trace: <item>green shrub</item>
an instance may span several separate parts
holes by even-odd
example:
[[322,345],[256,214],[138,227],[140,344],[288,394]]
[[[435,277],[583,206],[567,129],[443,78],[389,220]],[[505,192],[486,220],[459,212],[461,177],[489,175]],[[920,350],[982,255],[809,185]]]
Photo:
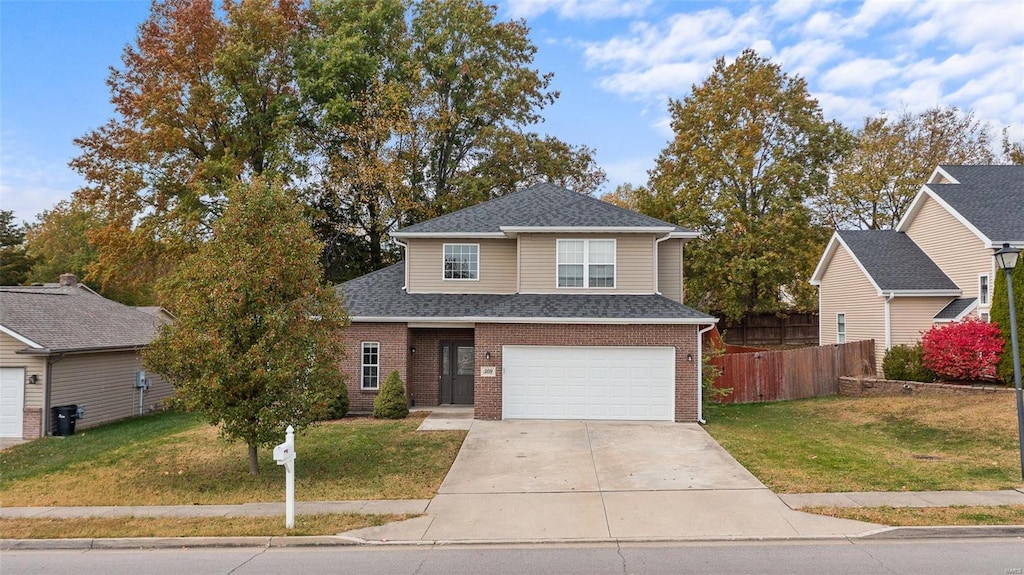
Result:
[[920,342],[913,346],[903,345],[897,345],[888,350],[884,356],[882,366],[885,379],[923,382],[932,382],[936,380],[936,374],[925,367],[923,360],[923,349]]
[[346,416],[349,410],[349,399],[347,391],[347,386],[342,382],[339,393],[335,397],[327,406],[327,418],[330,420],[342,419]]
[[[997,269],[995,275],[991,313],[991,321],[999,326],[1004,342],[1003,351],[997,367],[997,377],[1008,385],[1014,386],[1014,375],[1012,358],[1012,344],[1009,319],[1009,309],[1007,297],[1007,290],[1004,271]],[[1024,260],[1019,260],[1012,274],[1017,325],[1018,345],[1024,347]]]
[[397,371],[392,371],[387,377],[374,401],[373,417],[380,419],[398,419],[405,418],[409,413],[408,405],[404,390],[404,385]]

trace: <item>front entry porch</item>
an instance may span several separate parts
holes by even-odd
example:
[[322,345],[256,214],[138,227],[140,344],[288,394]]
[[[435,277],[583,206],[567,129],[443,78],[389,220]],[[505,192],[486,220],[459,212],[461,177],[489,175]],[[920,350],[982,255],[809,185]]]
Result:
[[465,406],[474,406],[474,374],[476,370],[474,329],[466,327],[452,328],[409,326],[409,352],[407,392],[414,407],[446,405]]

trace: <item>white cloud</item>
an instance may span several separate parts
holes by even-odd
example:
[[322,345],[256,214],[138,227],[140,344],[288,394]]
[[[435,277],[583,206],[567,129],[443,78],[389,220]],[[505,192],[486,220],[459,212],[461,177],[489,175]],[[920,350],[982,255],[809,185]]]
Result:
[[688,93],[693,84],[698,83],[710,72],[711,63],[682,62],[669,64],[658,64],[643,70],[614,73],[603,78],[599,83],[601,87],[609,91],[623,95],[645,97],[654,96],[661,100],[670,95]]
[[822,75],[820,81],[822,88],[831,91],[838,91],[849,90],[866,91],[882,80],[894,76],[899,72],[899,68],[892,62],[876,58],[857,58],[842,63],[833,67]]
[[552,12],[565,19],[585,19],[585,20],[640,17],[644,13],[651,2],[650,0],[508,0],[507,4],[510,14],[514,18],[532,18],[548,12]]
[[648,180],[648,176],[647,171],[654,167],[654,158],[627,158],[618,161],[602,164],[603,167],[608,177],[609,191],[613,190],[620,185],[627,183],[637,186],[641,186],[646,184]]
[[843,46],[839,42],[816,39],[812,39],[785,47],[779,51],[778,62],[787,72],[805,77],[816,76],[820,68],[843,53]]

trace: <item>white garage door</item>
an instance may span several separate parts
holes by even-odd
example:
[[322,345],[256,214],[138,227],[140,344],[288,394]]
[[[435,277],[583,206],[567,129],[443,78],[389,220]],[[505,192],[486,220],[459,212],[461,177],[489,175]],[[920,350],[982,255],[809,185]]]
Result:
[[675,350],[671,347],[611,347],[503,346],[503,419],[574,419],[674,421],[674,374]]
[[0,437],[7,438],[21,438],[23,434],[23,418],[25,373],[24,368],[0,368]]

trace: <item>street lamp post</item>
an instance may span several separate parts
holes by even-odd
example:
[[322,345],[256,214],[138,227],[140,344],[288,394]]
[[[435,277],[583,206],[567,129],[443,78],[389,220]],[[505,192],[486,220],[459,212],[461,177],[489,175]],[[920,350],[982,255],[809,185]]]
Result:
[[1024,479],[1024,399],[1022,399],[1022,381],[1020,355],[1017,332],[1016,315],[1015,310],[1016,306],[1013,291],[1013,283],[1012,274],[1020,254],[1021,250],[1012,248],[1004,243],[1001,249],[995,252],[994,256],[998,267],[1004,271],[1006,280],[1010,325],[1012,358],[1013,362],[1016,396],[1016,402],[1018,422],[1018,435],[1021,459],[1021,469],[1022,479]]

